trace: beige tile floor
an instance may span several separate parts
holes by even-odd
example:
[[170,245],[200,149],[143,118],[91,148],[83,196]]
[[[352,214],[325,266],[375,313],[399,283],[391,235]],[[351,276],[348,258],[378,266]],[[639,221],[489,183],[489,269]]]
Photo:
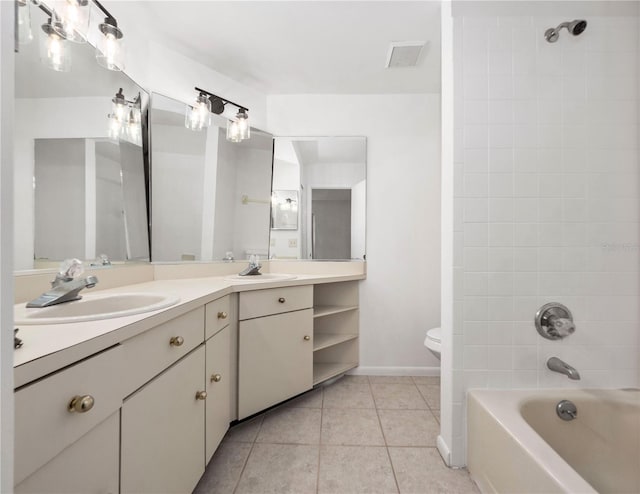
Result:
[[231,428],[209,464],[193,494],[374,494],[479,493],[466,470],[453,470],[446,467],[436,449],[436,439],[439,432],[439,377],[424,377],[345,376],[334,383],[311,391],[294,400]]

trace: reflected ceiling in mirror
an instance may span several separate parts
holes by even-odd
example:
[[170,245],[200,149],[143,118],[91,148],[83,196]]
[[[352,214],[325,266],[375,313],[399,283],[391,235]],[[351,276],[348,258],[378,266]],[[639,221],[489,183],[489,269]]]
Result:
[[[104,253],[112,261],[149,260],[149,247],[146,185],[148,170],[144,152],[148,95],[124,73],[107,70],[97,64],[93,45],[65,42],[71,54],[71,68],[69,72],[57,72],[41,64],[38,44],[40,27],[48,18],[39,8],[31,7],[31,20],[34,38],[29,44],[21,44],[15,58],[15,126],[14,131],[15,209],[15,269],[51,268],[66,258],[76,257],[91,263]],[[135,99],[139,102],[140,117],[138,122],[125,127],[132,132],[110,136],[110,123],[108,115],[112,113],[112,100],[120,88],[133,109]]]
[[365,259],[366,185],[366,137],[276,137],[274,141],[274,164],[270,245],[270,259],[340,260]]
[[153,92],[150,115],[151,144],[152,222],[152,258],[153,262],[210,261],[229,259],[243,260],[254,254],[266,259],[268,252],[270,202],[273,150],[273,136],[253,128],[250,139],[235,143],[226,140],[226,119],[212,114],[212,125],[197,132],[185,127],[185,103]]

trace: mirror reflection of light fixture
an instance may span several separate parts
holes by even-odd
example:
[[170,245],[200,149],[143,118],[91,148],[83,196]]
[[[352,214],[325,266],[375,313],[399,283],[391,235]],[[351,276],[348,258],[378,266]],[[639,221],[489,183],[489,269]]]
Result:
[[[187,106],[186,112],[185,126],[192,130],[201,130],[204,125],[199,126],[192,124],[193,121],[198,122],[196,111],[205,112],[205,106],[207,118],[209,118],[209,113],[222,114],[227,104],[237,107],[238,111],[234,119],[228,119],[227,124],[227,130],[226,139],[232,142],[239,142],[250,137],[250,125],[248,119],[248,113],[249,109],[204,90],[196,87],[199,94],[195,107]],[[198,118],[203,119],[200,113]],[[207,101],[207,104],[204,103],[203,99]],[[206,126],[209,125],[207,120]]]
[[[50,40],[46,42],[52,47],[41,49],[41,59],[45,65],[55,70],[62,71],[70,70],[71,63],[70,54],[61,41],[72,41],[78,43],[86,42],[91,28],[91,19],[90,10],[92,5],[98,8],[105,16],[104,22],[99,24],[97,28],[101,34],[97,39],[96,48],[96,60],[102,66],[110,70],[119,71],[124,70],[123,32],[118,28],[117,21],[98,0],[46,0],[54,5],[51,8],[38,0],[16,0],[18,12],[17,18],[18,24],[18,42],[23,43],[29,42],[30,22],[29,4],[39,7],[50,19],[48,23],[41,27]],[[52,37],[52,33],[57,34],[57,38]]]
[[17,14],[17,24],[18,44],[29,44],[33,39],[33,35],[31,27],[31,14],[30,10],[31,8],[29,0],[17,0],[16,4]]
[[212,110],[212,105],[210,100],[206,94],[200,92],[195,102],[194,106],[187,106],[185,118],[185,127],[191,130],[198,131],[209,126],[210,124],[210,114]]
[[102,66],[113,71],[122,71],[124,68],[124,53],[122,40],[123,36],[122,31],[118,28],[116,19],[110,16],[104,18],[104,22],[99,25],[99,29],[102,35],[98,40],[96,48],[96,60]]
[[58,0],[53,3],[54,16],[58,19],[64,30],[61,34],[65,34],[67,40],[77,43],[86,43],[89,30],[90,6],[88,0]]
[[43,64],[56,71],[63,72],[68,72],[71,68],[71,56],[66,44],[66,38],[64,35],[64,29],[61,23],[50,17],[47,22],[41,26],[42,30],[40,38],[40,58]]
[[141,98],[140,94],[132,101],[127,101],[121,87],[118,92],[112,100],[112,112],[108,116],[109,130],[108,134],[110,139],[117,141],[122,139],[137,145],[142,145],[141,103]]

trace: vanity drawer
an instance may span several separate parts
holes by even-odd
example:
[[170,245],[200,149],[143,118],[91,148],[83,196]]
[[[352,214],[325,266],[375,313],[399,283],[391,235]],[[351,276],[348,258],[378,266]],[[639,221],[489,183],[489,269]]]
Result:
[[125,396],[129,395],[204,341],[204,325],[205,311],[204,306],[194,310],[149,330],[123,342],[122,346],[124,351],[125,364],[124,371],[126,377],[125,388]]
[[[50,460],[65,448],[79,439],[120,408],[124,397],[122,384],[124,379],[122,372],[124,360],[124,353],[122,347],[116,346],[47,377],[24,387],[15,392],[15,456],[14,483],[17,484]],[[81,404],[88,406],[87,410],[81,412]],[[70,411],[73,403],[77,406]]]
[[231,316],[230,307],[230,296],[228,295],[207,304],[205,308],[205,340],[207,340],[229,324]]
[[313,288],[310,284],[309,286],[300,286],[258,290],[240,293],[239,312],[239,319],[243,320],[275,314],[299,310],[313,307]]

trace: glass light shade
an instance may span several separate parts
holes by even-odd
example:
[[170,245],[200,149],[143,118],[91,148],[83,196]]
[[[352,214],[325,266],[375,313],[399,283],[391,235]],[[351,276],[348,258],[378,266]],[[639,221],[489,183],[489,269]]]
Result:
[[139,145],[141,144],[141,125],[130,118],[126,129],[127,133],[127,140],[134,144]]
[[90,4],[88,0],[58,0],[53,3],[53,7],[56,18],[63,27],[64,32],[58,34],[65,35],[67,40],[77,43],[85,43],[89,32]]
[[71,55],[65,38],[59,34],[58,29],[54,30],[54,26],[63,32],[63,28],[58,23],[54,22],[50,19],[48,23],[43,25],[40,37],[40,58],[42,63],[51,69],[62,72],[68,72],[71,68]]
[[118,141],[120,137],[122,127],[121,123],[114,114],[109,114],[108,117],[109,130],[108,135],[111,140]]
[[238,133],[240,140],[250,139],[250,128],[248,115],[244,109],[240,109],[236,115],[238,128]]
[[226,139],[231,142],[241,142],[240,134],[240,130],[237,122],[233,120],[227,120],[227,128]]
[[125,122],[129,117],[128,110],[128,106],[121,87],[118,92],[112,100],[112,114],[121,124]]
[[23,44],[27,44],[33,40],[33,35],[31,27],[31,21],[30,2],[27,0],[17,0],[17,21],[18,39],[18,43]]
[[99,29],[102,34],[98,39],[96,47],[96,59],[99,64],[109,70],[116,71],[120,71],[124,70],[124,46],[122,40],[123,35],[117,26],[115,19],[110,18],[106,18],[104,23],[99,25]]
[[210,125],[211,106],[211,102],[205,94],[200,94],[196,100],[194,106],[186,106],[185,125],[187,129],[198,131]]

